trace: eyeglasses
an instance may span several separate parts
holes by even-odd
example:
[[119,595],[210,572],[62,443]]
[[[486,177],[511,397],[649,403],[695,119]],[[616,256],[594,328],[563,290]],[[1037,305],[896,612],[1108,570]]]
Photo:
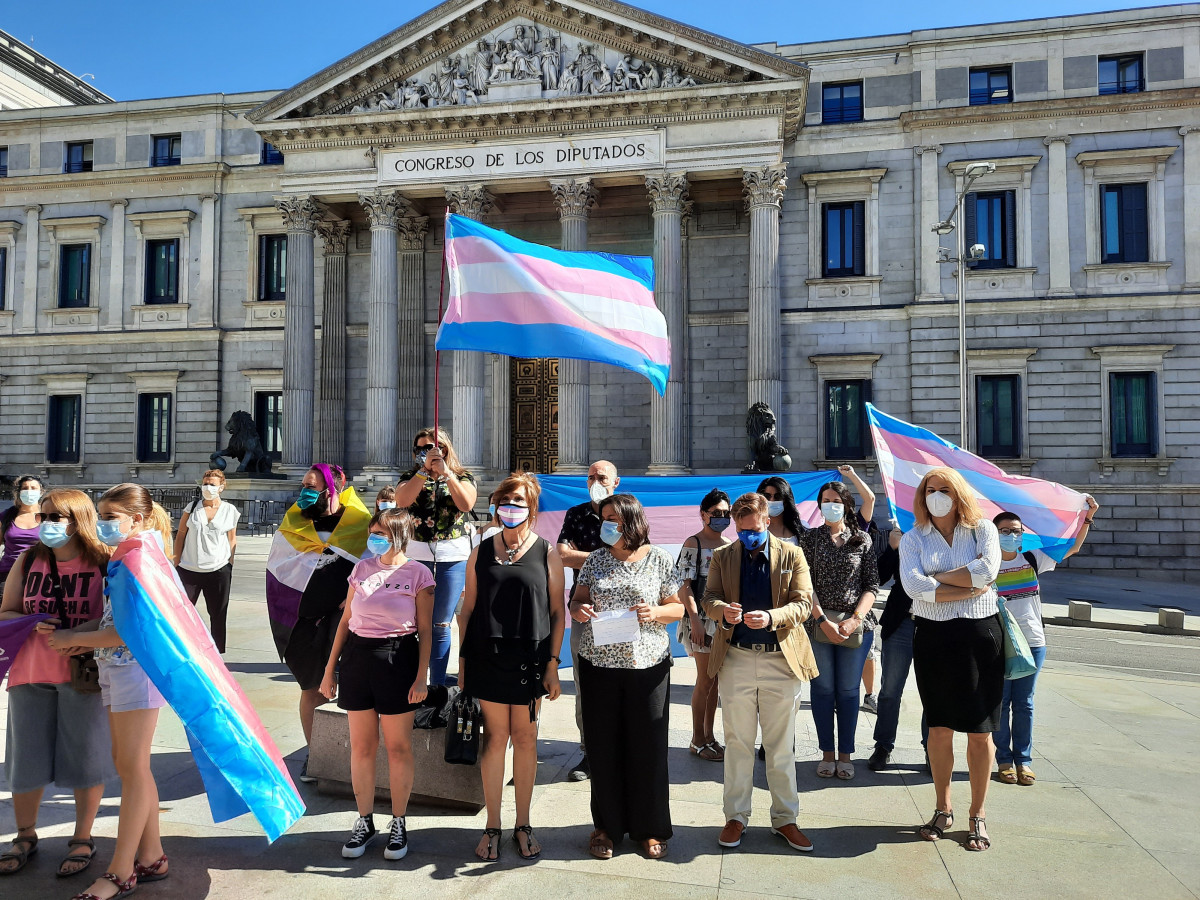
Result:
[[1024,534],[1023,528],[1019,527],[1002,527],[998,529],[1000,534],[1009,535],[1017,535],[1019,536]]
[[47,514],[37,513],[34,516],[36,523],[49,522],[56,523],[73,521],[73,517],[69,514],[56,512]]

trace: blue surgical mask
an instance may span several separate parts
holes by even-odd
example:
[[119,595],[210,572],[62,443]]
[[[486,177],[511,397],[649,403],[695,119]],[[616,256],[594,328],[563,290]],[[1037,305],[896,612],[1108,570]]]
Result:
[[604,521],[601,526],[600,533],[601,540],[607,545],[612,546],[616,544],[621,538],[620,527],[618,523],[611,521]]
[[392,501],[382,500],[377,503],[378,509],[383,510],[392,509],[396,507],[396,503]]
[[1014,553],[1020,550],[1022,543],[1022,535],[1014,534],[999,534],[999,541],[1002,551],[1007,552]]
[[299,494],[296,504],[300,509],[307,509],[316,503],[322,492],[308,487],[303,487]]
[[102,519],[97,522],[96,530],[98,539],[105,544],[114,547],[119,545],[125,537],[121,530],[121,524],[119,520],[106,520]]
[[50,548],[57,548],[66,544],[71,538],[67,533],[68,523],[46,521],[39,524],[38,536],[41,543]]
[[738,538],[746,548],[752,551],[760,549],[766,544],[768,537],[768,532],[764,531],[742,530],[738,530],[737,534]]
[[838,523],[844,518],[845,510],[844,504],[837,502],[826,502],[821,504],[821,511],[824,518],[828,523]]
[[710,516],[708,527],[716,533],[720,533],[727,529],[731,521],[729,516],[718,517],[716,516]]
[[24,489],[19,492],[19,497],[21,504],[28,506],[33,506],[37,504],[42,495],[41,491],[37,489]]
[[768,507],[768,516],[773,518],[781,516],[784,511],[784,501],[780,500],[769,500],[767,505]]
[[369,534],[367,541],[367,551],[372,556],[380,556],[388,552],[392,547],[392,542],[385,536],[374,534]]
[[489,517],[494,518],[496,514],[496,506],[493,502],[489,506]]

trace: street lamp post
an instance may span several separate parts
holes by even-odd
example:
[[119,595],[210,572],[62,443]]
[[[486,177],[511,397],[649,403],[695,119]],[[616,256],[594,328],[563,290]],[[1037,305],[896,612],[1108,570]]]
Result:
[[948,248],[939,247],[939,263],[955,262],[956,266],[956,286],[958,313],[959,395],[960,407],[960,446],[967,450],[968,413],[967,408],[967,386],[968,372],[966,348],[966,318],[965,271],[968,260],[981,259],[986,252],[984,245],[977,243],[966,249],[963,222],[963,203],[974,182],[980,177],[993,173],[996,167],[994,162],[974,162],[965,167],[963,188],[957,193],[954,206],[949,216],[934,225],[932,230],[943,237],[952,231],[956,233],[956,254],[951,258]]

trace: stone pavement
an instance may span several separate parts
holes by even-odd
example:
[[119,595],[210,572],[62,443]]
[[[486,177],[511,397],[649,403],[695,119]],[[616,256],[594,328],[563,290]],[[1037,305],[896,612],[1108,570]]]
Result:
[[[301,787],[309,813],[272,847],[247,817],[214,826],[180,724],[166,711],[156,734],[154,764],[160,788],[164,842],[173,863],[170,881],[143,887],[139,896],[173,898],[323,898],[333,894],[378,897],[417,893],[425,898],[551,896],[622,898],[879,897],[1063,898],[1153,897],[1157,900],[1200,896],[1200,777],[1200,683],[1155,679],[1112,669],[1055,661],[1053,646],[1038,688],[1036,786],[991,785],[988,807],[992,851],[974,854],[963,849],[968,798],[964,772],[955,779],[958,820],[948,839],[933,845],[917,839],[914,828],[934,810],[932,785],[920,770],[916,685],[906,693],[895,770],[875,775],[865,768],[874,716],[860,716],[857,778],[846,783],[816,779],[817,746],[806,699],[798,719],[797,749],[803,830],[816,842],[815,854],[796,854],[769,832],[767,791],[759,764],[754,816],[741,849],[723,852],[715,843],[721,824],[721,766],[688,756],[691,661],[681,660],[673,672],[670,771],[675,832],[666,861],[644,861],[625,844],[612,861],[598,862],[585,854],[590,825],[588,785],[564,781],[576,758],[570,671],[564,672],[564,698],[544,705],[533,822],[545,850],[540,862],[524,864],[506,839],[499,864],[481,864],[471,855],[485,817],[410,809],[411,853],[401,862],[386,863],[378,840],[360,861],[343,861],[338,850],[354,818],[353,802]],[[227,660],[296,772],[302,743],[295,710],[297,691],[273,651],[261,595],[266,539],[240,539]],[[86,886],[85,880],[58,881],[53,873],[71,830],[70,797],[56,796],[42,805],[41,850],[22,874],[0,882],[4,900],[65,898]],[[119,784],[112,784],[97,825],[99,871],[112,852]],[[15,826],[5,784],[0,781],[0,833],[7,839]],[[514,822],[510,801],[504,811],[505,839]],[[377,826],[387,823],[383,806],[377,808]],[[1174,600],[1179,585],[1161,586]]]

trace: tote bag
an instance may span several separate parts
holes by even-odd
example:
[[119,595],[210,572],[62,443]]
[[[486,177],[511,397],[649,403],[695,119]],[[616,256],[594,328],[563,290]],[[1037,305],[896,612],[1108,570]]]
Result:
[[1002,626],[1005,669],[1004,676],[1006,680],[1015,680],[1033,674],[1037,669],[1030,647],[1014,616],[1007,610],[1004,600],[998,597],[997,602]]

